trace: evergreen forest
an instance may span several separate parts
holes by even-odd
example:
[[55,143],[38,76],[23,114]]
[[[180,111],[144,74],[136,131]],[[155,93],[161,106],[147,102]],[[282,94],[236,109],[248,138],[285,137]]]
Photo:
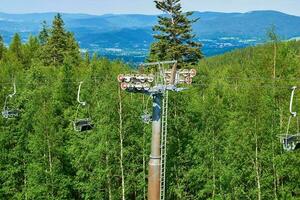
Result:
[[[151,125],[143,123],[141,116],[145,111],[151,112],[151,101],[149,96],[122,91],[117,80],[118,74],[137,72],[133,67],[120,61],[111,61],[96,55],[82,54],[73,34],[66,30],[61,16],[57,14],[50,28],[44,23],[39,35],[30,37],[25,44],[17,33],[7,48],[0,37],[0,105],[4,106],[7,95],[12,94],[14,81],[16,86],[16,95],[8,99],[7,107],[20,110],[20,115],[12,119],[0,118],[0,199],[24,199],[28,200],[51,199],[101,199],[105,200],[132,199],[147,199],[147,185],[148,163],[150,153]],[[218,56],[202,59],[191,64],[198,72],[189,89],[179,93],[171,92],[169,100],[166,199],[171,200],[219,200],[224,199],[293,200],[300,199],[300,150],[284,152],[278,136],[286,133],[289,115],[289,104],[292,86],[300,84],[300,41],[279,41],[274,39],[265,44],[234,51]],[[95,129],[83,133],[74,131],[72,123],[77,118],[91,117]],[[87,102],[87,106],[78,110],[77,94],[78,84],[83,81],[80,98]],[[296,90],[293,110],[300,111],[300,92]],[[290,126],[290,133],[297,133],[299,124],[294,117]],[[164,43],[159,43],[153,46],[153,52],[162,47]],[[199,53],[195,53],[196,58],[203,57]]]

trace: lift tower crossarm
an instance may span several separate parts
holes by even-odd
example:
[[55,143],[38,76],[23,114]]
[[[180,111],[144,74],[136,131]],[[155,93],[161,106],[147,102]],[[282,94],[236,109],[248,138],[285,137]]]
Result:
[[144,63],[139,65],[143,67],[150,66],[159,65],[170,64],[174,64],[178,62],[175,60],[171,61],[166,61],[158,62]]

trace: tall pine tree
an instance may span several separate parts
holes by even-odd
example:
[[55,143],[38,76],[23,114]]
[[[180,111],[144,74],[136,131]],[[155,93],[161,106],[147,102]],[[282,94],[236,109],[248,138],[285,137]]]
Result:
[[18,61],[22,61],[23,59],[23,54],[21,38],[19,34],[17,33],[16,33],[13,38],[11,43],[9,47],[9,51]]
[[165,60],[176,60],[180,63],[184,62],[189,63],[195,63],[199,61],[203,56],[201,50],[201,44],[195,41],[195,36],[192,32],[192,24],[199,19],[189,19],[193,13],[191,12],[183,13],[181,5],[179,0],[166,0],[164,1],[156,1],[156,7],[160,10],[164,12],[168,13],[168,15],[162,15],[158,17],[158,25],[153,26],[153,30],[157,33],[153,36],[156,40],[151,46],[149,58],[150,61]]
[[23,45],[25,46],[23,47],[24,57],[24,66],[27,70],[31,66],[33,61],[37,59],[39,54],[40,48],[40,46],[38,38],[34,36],[30,36],[27,43]]
[[66,36],[68,37],[66,38],[67,44],[67,48],[65,53],[70,59],[67,60],[70,62],[71,62],[71,64],[78,66],[80,63],[82,59],[80,51],[80,49],[79,45],[76,40],[72,32],[67,32]]
[[46,21],[43,21],[42,26],[42,28],[40,32],[38,37],[39,39],[40,44],[43,46],[47,43],[49,36],[49,32]]
[[1,35],[0,36],[0,61],[2,59],[4,54],[5,48],[3,39]]
[[39,36],[40,42],[43,48],[41,56],[43,61],[45,65],[62,66],[65,62],[65,60],[68,56],[68,62],[72,57],[71,61],[73,65],[79,65],[81,61],[81,55],[79,50],[79,46],[72,33],[65,30],[64,26],[64,22],[60,14],[57,14],[54,18],[52,26],[48,34],[48,30],[45,23],[43,24],[43,28]]
[[62,64],[63,64],[65,51],[67,50],[67,33],[65,29],[64,28],[64,24],[63,19],[62,19],[60,14],[57,14],[54,19],[53,21],[52,28],[50,32],[50,36],[46,45],[44,51],[43,55],[45,64],[49,65],[58,66]]

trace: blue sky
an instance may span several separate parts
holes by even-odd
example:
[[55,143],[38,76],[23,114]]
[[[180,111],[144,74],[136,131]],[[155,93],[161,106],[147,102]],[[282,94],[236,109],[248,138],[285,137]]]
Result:
[[[130,13],[153,14],[158,13],[154,6],[153,0],[0,0],[0,12],[15,13],[49,12],[85,13],[98,15],[110,13],[118,14],[119,13]],[[184,10],[209,11],[234,12],[244,12],[256,10],[275,10],[291,14],[300,16],[300,0],[182,0]]]

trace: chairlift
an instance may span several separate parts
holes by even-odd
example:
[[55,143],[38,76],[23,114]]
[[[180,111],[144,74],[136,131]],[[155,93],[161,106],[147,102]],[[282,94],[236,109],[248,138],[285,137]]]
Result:
[[87,118],[78,118],[78,113],[81,106],[84,107],[88,104],[87,103],[82,101],[80,101],[80,96],[81,86],[83,82],[80,82],[77,95],[77,101],[79,104],[77,108],[76,114],[76,118],[73,123],[74,130],[78,132],[83,132],[91,130],[94,128],[94,124],[91,121],[90,117],[89,108],[87,108],[88,110],[89,117]]
[[[281,142],[285,151],[293,151],[298,148],[299,148],[300,144],[300,140],[299,125],[299,120],[297,114],[297,112],[295,112],[291,109],[293,109],[293,100],[295,92],[295,90],[298,88],[295,86],[293,87],[292,88],[292,92],[291,96],[289,109],[291,114],[289,118],[288,123],[286,134],[280,136]],[[297,124],[297,133],[293,134],[290,134],[289,131],[290,126],[292,118],[296,118]]]
[[141,114],[141,118],[144,123],[149,124],[151,121],[152,123],[152,115],[147,112],[143,112],[145,113],[142,115]]
[[19,112],[21,112],[17,109],[9,108],[8,105],[8,100],[9,98],[13,98],[14,95],[15,97],[16,91],[16,85],[14,81],[13,85],[14,91],[13,93],[8,95],[9,96],[6,96],[4,105],[2,113],[2,116],[7,119],[10,119],[15,118],[19,116]]
[[142,121],[147,124],[151,123],[152,121],[152,113],[151,115],[148,111],[148,105],[149,99],[152,97],[150,96],[147,100],[145,110],[144,108],[144,112],[141,116]]

